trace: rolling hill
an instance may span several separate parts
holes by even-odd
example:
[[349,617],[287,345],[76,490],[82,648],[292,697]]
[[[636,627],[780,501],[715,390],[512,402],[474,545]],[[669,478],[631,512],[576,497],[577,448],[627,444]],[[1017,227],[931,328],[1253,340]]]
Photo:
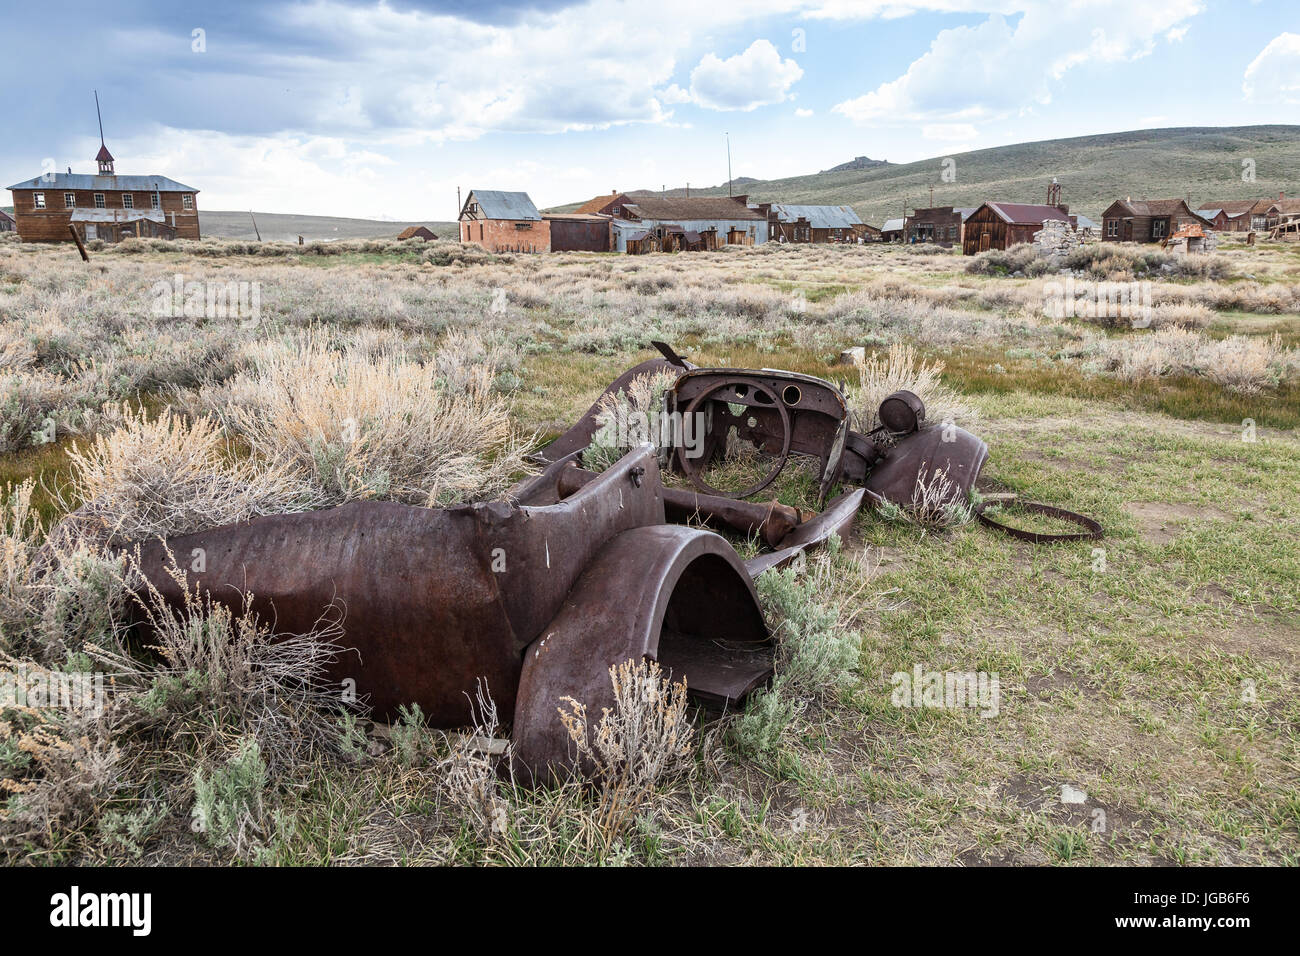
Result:
[[[408,226],[425,225],[440,237],[454,238],[458,235],[456,223],[432,221],[406,222],[266,213],[253,212],[262,240],[295,241],[300,234],[306,241],[386,237],[395,237]],[[203,237],[239,239],[255,239],[256,234],[248,211],[199,211],[200,229]]]
[[[942,182],[942,156],[907,164],[889,164],[865,168],[854,162],[816,174],[773,180],[749,180],[743,189],[753,200],[813,204],[851,204],[864,220],[875,225],[918,206],[929,206],[931,185],[934,205],[974,206],[985,200],[1043,202],[1052,176],[1062,183],[1062,199],[1074,210],[1096,219],[1114,199],[1188,197],[1194,202],[1300,194],[1300,125],[1268,125],[1264,126],[1153,129],[1051,140],[953,154],[956,181]],[[726,185],[709,188],[692,187],[691,195],[727,195]],[[1254,159],[1255,182],[1242,181],[1242,160]],[[669,196],[686,195],[683,189],[667,190]],[[659,194],[658,190],[641,190],[641,194]],[[555,211],[575,209],[577,202]]]

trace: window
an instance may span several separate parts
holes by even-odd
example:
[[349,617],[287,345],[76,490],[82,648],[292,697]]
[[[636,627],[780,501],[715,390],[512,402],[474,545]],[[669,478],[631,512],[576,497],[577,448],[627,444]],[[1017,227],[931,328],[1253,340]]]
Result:
[[65,208],[70,209],[75,208],[75,192],[64,192],[64,200]]
[[106,208],[105,194],[101,192],[96,192],[94,195],[94,202],[95,208]]
[[187,210],[192,210],[194,207],[194,202],[192,194],[182,194],[182,200],[183,208]]
[[1168,233],[1168,220],[1162,219],[1158,219],[1152,221],[1152,234],[1153,238],[1162,238]]
[[1119,231],[1119,220],[1113,219],[1106,221],[1106,236],[1109,238],[1114,238],[1118,237]]
[[518,230],[529,230],[533,228],[532,223],[530,222],[516,222],[514,227]]
[[157,192],[153,192],[150,197],[151,199],[151,208],[156,209],[161,209],[160,194]]
[[1251,217],[1251,228],[1257,230],[1261,230],[1265,228],[1266,224],[1266,217],[1261,215],[1256,215]]
[[130,209],[134,208],[134,198],[132,194],[128,193],[124,193],[121,198],[122,200],[122,207],[125,209]]
[[949,240],[953,241],[957,240],[958,230],[957,226],[954,225],[949,227],[948,234]]
[[45,194],[42,192],[37,192],[33,194],[34,208],[39,209],[45,209]]

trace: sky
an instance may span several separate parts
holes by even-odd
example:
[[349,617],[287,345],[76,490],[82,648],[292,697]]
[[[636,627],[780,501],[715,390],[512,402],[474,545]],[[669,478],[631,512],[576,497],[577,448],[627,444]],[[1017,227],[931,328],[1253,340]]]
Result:
[[[164,174],[199,189],[199,208],[408,220],[455,220],[458,188],[524,190],[543,208],[617,190],[726,183],[728,133],[733,175],[768,179],[817,172],[858,156],[906,162],[1013,143],[1143,128],[1300,123],[1300,4],[1289,0],[659,0],[651,2],[502,0],[473,4],[425,0],[242,0],[189,4],[166,0],[119,0],[109,3],[61,3],[58,24],[37,16],[27,43],[11,32],[0,67],[5,106],[0,138],[0,181],[13,184],[49,169],[91,172],[99,138],[92,90],[100,92],[105,138],[121,173]],[[57,63],[42,34],[58,33]]]

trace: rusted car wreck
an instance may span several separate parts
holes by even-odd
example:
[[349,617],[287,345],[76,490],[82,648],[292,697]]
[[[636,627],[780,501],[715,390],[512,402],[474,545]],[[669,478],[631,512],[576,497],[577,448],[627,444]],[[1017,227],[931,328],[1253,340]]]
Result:
[[[757,576],[846,531],[865,500],[908,503],[920,476],[942,470],[952,483],[952,495],[967,496],[988,454],[984,441],[956,427],[926,425],[924,406],[907,391],[886,398],[873,433],[853,431],[844,393],[827,380],[776,370],[698,369],[661,345],[665,357],[640,364],[610,384],[606,394],[616,393],[640,374],[669,371],[677,376],[665,405],[704,422],[702,451],[693,457],[676,448],[662,466],[681,471],[698,490],[665,487],[659,452],[651,445],[636,446],[601,474],[582,468],[582,455],[598,429],[598,405],[536,455],[542,470],[499,500],[439,509],[365,500],[318,512],[271,516],[139,546],[142,572],[168,602],[182,603],[181,584],[169,573],[171,556],[203,549],[207,566],[188,581],[234,607],[249,598],[254,610],[284,632],[306,632],[330,607],[340,611],[347,653],[331,665],[331,679],[352,681],[377,718],[394,717],[399,704],[417,703],[435,727],[467,725],[477,681],[484,680],[502,714],[513,715],[511,735],[518,770],[531,775],[566,768],[574,760],[556,706],[565,695],[584,701],[594,714],[613,703],[608,668],[627,659],[652,658],[707,706],[734,708],[773,675],[773,644],[753,587]],[[835,487],[853,486],[815,512],[744,500],[761,494],[795,455],[808,459],[816,470],[820,506]],[[730,492],[711,486],[705,472],[733,435],[751,444],[769,467],[760,481]],[[745,562],[728,541],[699,523],[760,538],[770,549]]]

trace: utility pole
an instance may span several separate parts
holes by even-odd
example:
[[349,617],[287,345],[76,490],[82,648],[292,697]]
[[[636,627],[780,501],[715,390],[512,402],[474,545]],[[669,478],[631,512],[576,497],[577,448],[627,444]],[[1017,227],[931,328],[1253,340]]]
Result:
[[257,237],[259,243],[261,241],[260,232],[258,229],[256,222],[255,217],[251,209],[250,210],[250,216],[255,233]]
[[932,184],[929,187],[930,200],[931,208],[933,208],[933,190],[934,188]]
[[731,158],[729,142],[729,131],[724,134],[726,136],[727,152],[728,184],[728,195],[730,199],[733,195],[732,190],[732,175]]

